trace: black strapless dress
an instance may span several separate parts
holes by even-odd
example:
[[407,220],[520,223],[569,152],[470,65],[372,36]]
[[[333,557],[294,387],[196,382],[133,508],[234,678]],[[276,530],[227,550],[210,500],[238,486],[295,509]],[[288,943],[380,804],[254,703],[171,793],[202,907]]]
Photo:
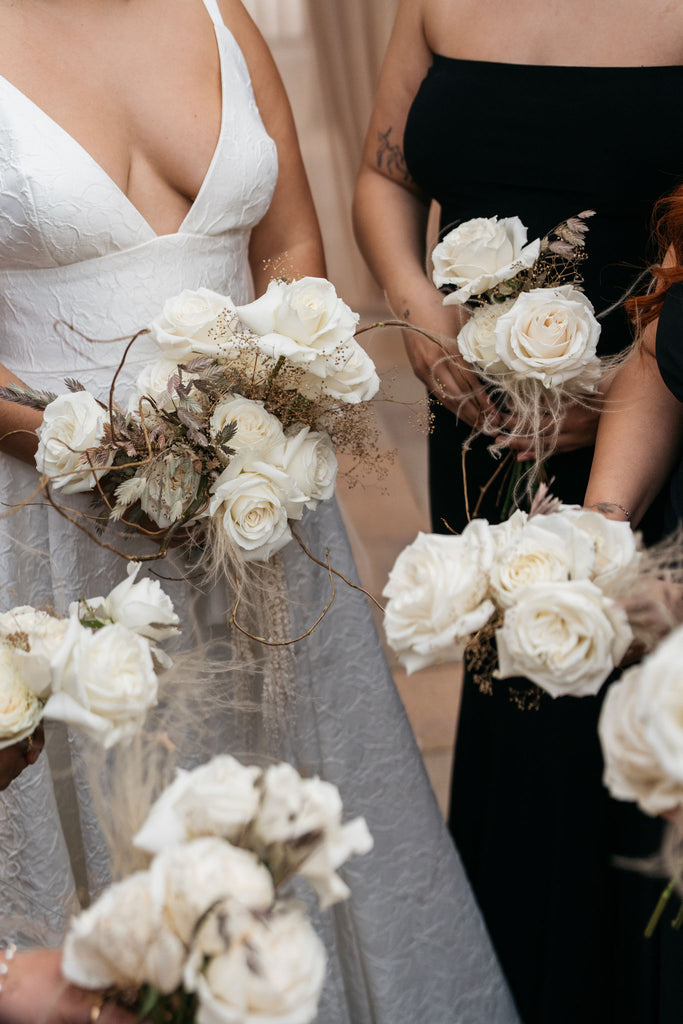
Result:
[[[484,695],[466,677],[456,746],[450,825],[525,1024],[667,1024],[683,1020],[683,940],[670,949],[670,936],[664,928],[656,940],[647,943],[641,936],[661,885],[613,865],[614,856],[646,857],[658,848],[662,828],[631,805],[610,800],[601,782],[602,764],[596,727],[601,698],[542,700],[538,710],[521,710],[509,699],[507,682],[494,686],[493,695]],[[474,216],[520,216],[532,240],[569,216],[593,208],[583,274],[586,292],[599,312],[617,299],[646,264],[652,206],[659,196],[673,190],[683,178],[683,135],[672,128],[683,115],[683,67],[601,68],[526,66],[459,60],[437,56],[411,107],[403,145],[413,179],[442,206],[442,230]],[[430,441],[430,495],[435,530],[460,529],[466,524],[460,449],[469,432],[452,414],[436,404],[436,427]],[[568,502],[582,502],[593,454],[591,448],[554,457],[548,465],[554,492]],[[496,466],[481,439],[467,456],[467,480],[472,506]],[[625,315],[619,310],[604,320],[599,351],[617,352],[631,341]],[[495,487],[479,513],[496,522]]]
[[[663,381],[679,402],[683,403],[683,282],[677,282],[670,286],[665,299],[659,320],[656,338],[656,358]],[[683,521],[683,458],[672,474],[665,513],[667,531],[671,531]]]

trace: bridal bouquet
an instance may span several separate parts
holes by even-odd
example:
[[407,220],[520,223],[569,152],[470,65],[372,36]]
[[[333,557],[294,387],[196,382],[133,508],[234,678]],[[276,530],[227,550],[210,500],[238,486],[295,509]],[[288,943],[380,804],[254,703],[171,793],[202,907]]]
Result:
[[124,1002],[144,1018],[203,1024],[305,1024],[315,1018],[325,971],[325,951],[301,904],[277,892],[298,874],[312,884],[323,908],[348,896],[350,891],[335,872],[351,855],[368,852],[373,844],[363,818],[342,825],[342,806],[337,788],[316,778],[306,780],[284,762],[262,770],[223,755],[190,772],[181,771],[152,808],[134,843],[152,856],[148,866],[109,888],[92,907],[74,920],[64,945],[63,972],[67,980],[87,988],[114,988]]
[[66,722],[96,738],[106,748],[138,732],[147,711],[156,703],[158,689],[157,668],[170,666],[170,659],[156,645],[180,631],[172,603],[156,581],[136,580],[139,565],[129,565],[128,577],[104,597],[97,597],[72,604],[68,618],[60,618],[25,605],[0,614],[0,748],[12,745],[31,735],[43,717]]
[[525,677],[552,696],[595,694],[624,656],[634,636],[620,599],[629,591],[638,575],[640,555],[637,539],[628,524],[607,519],[598,512],[550,501],[541,494],[530,515],[518,509],[506,522],[494,526],[482,519],[472,520],[460,535],[421,535],[397,557],[384,593],[388,599],[384,622],[388,642],[409,673],[438,662],[462,660],[466,656],[482,688],[490,690],[491,678]]
[[[508,432],[513,437],[526,437],[535,448],[538,462],[541,455],[542,431],[556,433],[567,401],[591,402],[606,366],[596,353],[600,330],[591,303],[581,290],[578,268],[584,255],[586,220],[594,211],[586,211],[560,224],[545,237],[527,244],[527,229],[518,218],[477,218],[463,223],[448,233],[433,251],[433,283],[445,292],[444,304],[464,305],[471,315],[456,337],[459,353],[491,391],[494,402],[512,415]],[[486,422],[479,427],[486,432]]]
[[177,527],[201,519],[208,523],[217,563],[225,552],[244,561],[265,561],[291,540],[291,524],[333,495],[337,469],[335,449],[346,448],[361,456],[369,444],[364,404],[379,390],[374,364],[354,338],[358,319],[325,279],[306,278],[289,283],[274,280],[260,299],[238,307],[229,298],[203,288],[170,298],[149,327],[159,358],[140,373],[134,391],[122,406],[112,398],[104,404],[75,381],[67,381],[69,393],[58,396],[10,386],[1,395],[45,410],[36,457],[37,467],[48,483],[65,494],[93,490],[102,508],[102,517],[134,525],[151,535],[142,517],[152,521],[162,539],[162,554]]

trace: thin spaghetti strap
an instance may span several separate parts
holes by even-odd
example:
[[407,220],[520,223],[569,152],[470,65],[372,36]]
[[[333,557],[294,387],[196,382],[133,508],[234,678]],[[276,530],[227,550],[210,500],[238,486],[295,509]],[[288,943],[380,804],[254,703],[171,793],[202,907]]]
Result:
[[223,17],[218,6],[217,0],[202,0],[203,3],[214,25],[224,25]]

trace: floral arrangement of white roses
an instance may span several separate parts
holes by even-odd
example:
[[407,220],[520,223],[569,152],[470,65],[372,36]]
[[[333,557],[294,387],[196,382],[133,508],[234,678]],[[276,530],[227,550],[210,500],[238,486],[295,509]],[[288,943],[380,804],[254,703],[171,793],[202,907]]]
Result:
[[58,396],[12,385],[0,391],[3,397],[44,409],[36,460],[50,498],[52,487],[64,494],[92,490],[110,520],[121,521],[159,539],[162,557],[179,526],[205,519],[223,551],[243,561],[266,561],[292,539],[291,524],[333,495],[337,470],[336,449],[349,449],[362,458],[373,436],[365,418],[366,405],[380,387],[374,364],[355,339],[358,317],[337,295],[333,285],[325,279],[305,278],[292,282],[272,281],[263,297],[238,307],[229,298],[203,288],[170,298],[149,328],[160,357],[139,374],[134,392],[122,406],[110,394],[108,403],[89,393],[77,381],[66,381],[70,393]]
[[397,559],[383,594],[388,598],[383,624],[389,644],[409,673],[439,662],[460,661],[466,656],[479,686],[490,691],[492,678],[526,678],[553,697],[594,695],[624,657],[635,636],[623,603],[638,577],[641,555],[638,539],[628,524],[608,519],[596,511],[562,504],[546,497],[544,487],[529,514],[517,509],[507,521],[493,526],[483,519],[473,519],[460,535],[420,535]]
[[90,735],[107,748],[134,735],[141,728],[146,712],[158,702],[158,668],[170,668],[171,660],[156,644],[180,632],[172,603],[157,581],[136,579],[140,564],[129,564],[128,577],[105,596],[72,603],[68,618],[60,618],[29,606],[21,606],[0,614],[0,749],[29,738],[44,717],[65,722]]
[[[496,405],[510,413],[508,436],[526,438],[538,461],[552,450],[567,402],[591,404],[602,376],[615,361],[598,358],[597,347],[601,329],[591,303],[581,290],[580,263],[584,256],[587,221],[594,211],[585,211],[556,226],[546,237],[527,243],[527,230],[518,217],[472,219],[451,230],[433,250],[433,282],[445,292],[444,303],[465,306],[471,314],[457,336],[457,350],[489,390]],[[483,420],[477,427],[486,432],[489,424]],[[493,448],[503,449],[503,441]]]
[[369,852],[373,842],[362,817],[342,824],[342,803],[336,787],[317,778],[305,779],[286,762],[262,770],[223,755],[190,772],[181,771],[153,807],[133,843],[150,856],[148,866],[110,887],[92,907],[73,921],[64,945],[62,968],[67,980],[87,988],[109,988],[142,1018],[201,1024],[307,1024],[315,1018],[325,973],[325,951],[301,903],[280,894],[282,887],[297,875],[312,883],[323,908],[348,897],[349,890],[336,872],[351,855]]

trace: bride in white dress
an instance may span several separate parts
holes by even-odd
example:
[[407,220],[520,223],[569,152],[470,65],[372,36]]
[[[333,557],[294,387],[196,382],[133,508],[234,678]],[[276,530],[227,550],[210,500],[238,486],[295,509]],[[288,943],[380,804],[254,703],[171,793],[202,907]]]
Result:
[[[325,273],[320,240],[287,102],[267,50],[238,0],[0,0],[0,255],[0,377],[60,392],[68,375],[104,398],[126,342],[99,344],[86,340],[129,337],[148,323],[168,297],[186,288],[208,287],[245,303],[251,267],[256,293],[263,291],[274,268],[291,276]],[[339,586],[335,604],[316,632],[294,648],[297,701],[275,749],[264,749],[263,735],[246,751],[227,709],[212,717],[201,749],[283,757],[339,786],[348,815],[364,814],[376,842],[373,853],[352,863],[347,873],[354,897],[320,919],[331,959],[319,1019],[326,1024],[453,1024],[514,1024],[517,1018],[461,867],[443,825],[361,594]],[[107,881],[107,863],[83,788],[70,766],[73,740],[49,728],[46,753],[0,796],[0,939],[57,945],[72,911]],[[91,542],[53,509],[34,502],[0,523],[1,610],[24,602],[61,611],[74,599],[102,592],[124,576],[125,562]],[[7,505],[31,498],[38,481],[32,459],[40,413],[0,402],[0,486]],[[291,544],[283,556],[292,631],[304,632],[327,599],[328,576]],[[355,575],[337,505],[326,501],[304,524],[308,542],[319,554],[329,547],[334,568]],[[151,352],[143,337],[134,347],[119,382],[124,394]],[[189,622],[192,589],[177,582],[168,587],[182,619]],[[73,325],[74,332],[54,326],[59,319]]]

